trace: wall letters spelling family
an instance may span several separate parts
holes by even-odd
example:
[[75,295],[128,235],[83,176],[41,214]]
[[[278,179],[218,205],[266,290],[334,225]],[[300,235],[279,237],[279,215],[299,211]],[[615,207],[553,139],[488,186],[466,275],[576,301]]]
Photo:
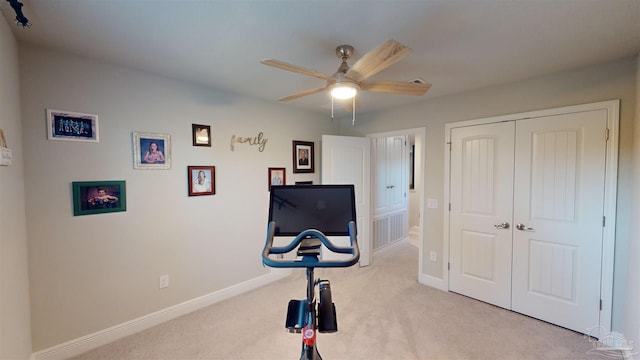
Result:
[[231,140],[230,146],[232,151],[234,151],[234,145],[237,143],[246,143],[250,145],[257,145],[260,152],[263,151],[268,140],[269,139],[263,138],[263,132],[261,132],[255,137],[243,137],[232,135]]

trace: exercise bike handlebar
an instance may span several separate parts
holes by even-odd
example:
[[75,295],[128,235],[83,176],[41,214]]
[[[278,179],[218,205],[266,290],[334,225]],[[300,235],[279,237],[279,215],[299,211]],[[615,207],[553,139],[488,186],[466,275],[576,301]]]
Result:
[[[274,247],[273,243],[275,231],[275,222],[270,222],[268,226],[266,243],[262,254],[263,264],[272,267],[280,268],[323,267],[348,267],[357,263],[359,259],[360,255],[356,234],[355,222],[351,221],[348,224],[348,228],[350,243],[350,247],[343,247],[334,245],[321,231],[314,229],[307,229],[296,236],[288,245],[280,247]],[[342,260],[320,260],[315,256],[303,256],[301,259],[291,260],[278,259],[280,260],[271,259],[268,255],[289,253],[298,247],[302,241],[309,237],[313,237],[318,239],[331,251],[335,253],[352,254],[350,258]]]

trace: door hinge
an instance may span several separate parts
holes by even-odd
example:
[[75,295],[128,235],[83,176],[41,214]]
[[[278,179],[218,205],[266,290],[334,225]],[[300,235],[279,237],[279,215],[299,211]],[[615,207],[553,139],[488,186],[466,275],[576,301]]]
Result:
[[600,299],[599,304],[599,309],[600,311],[603,310],[603,303],[602,299]]
[[606,216],[603,216],[602,221],[602,227],[605,227],[606,225]]
[[605,131],[605,141],[608,141],[609,139],[610,130],[607,128]]
[[449,203],[448,206],[448,211],[451,211],[451,203]]
[[448,263],[448,266],[447,270],[450,271],[450,263]]
[[451,152],[452,148],[452,142],[447,142],[448,143],[445,143],[449,145],[449,149]]

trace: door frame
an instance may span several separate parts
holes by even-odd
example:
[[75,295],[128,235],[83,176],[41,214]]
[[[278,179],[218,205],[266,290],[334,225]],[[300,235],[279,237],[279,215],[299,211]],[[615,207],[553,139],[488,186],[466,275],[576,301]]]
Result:
[[447,291],[449,290],[449,273],[448,269],[450,225],[449,211],[450,201],[450,154],[451,138],[451,130],[454,128],[517,120],[597,110],[607,110],[608,141],[606,143],[606,152],[604,202],[604,212],[606,221],[603,231],[601,290],[600,295],[602,302],[600,314],[600,324],[599,329],[601,334],[609,334],[611,330],[613,299],[613,292],[616,219],[618,156],[619,126],[619,115],[620,99],[583,104],[506,115],[449,123],[445,125],[445,154],[444,205],[443,251],[443,259],[447,259],[447,262],[443,262],[443,281]]

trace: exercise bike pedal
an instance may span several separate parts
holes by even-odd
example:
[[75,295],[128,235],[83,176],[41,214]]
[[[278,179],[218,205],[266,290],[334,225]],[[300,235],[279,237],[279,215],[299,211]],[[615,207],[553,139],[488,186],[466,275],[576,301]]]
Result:
[[287,314],[285,325],[287,332],[292,333],[301,333],[305,325],[305,312],[307,308],[307,300],[289,300]]

